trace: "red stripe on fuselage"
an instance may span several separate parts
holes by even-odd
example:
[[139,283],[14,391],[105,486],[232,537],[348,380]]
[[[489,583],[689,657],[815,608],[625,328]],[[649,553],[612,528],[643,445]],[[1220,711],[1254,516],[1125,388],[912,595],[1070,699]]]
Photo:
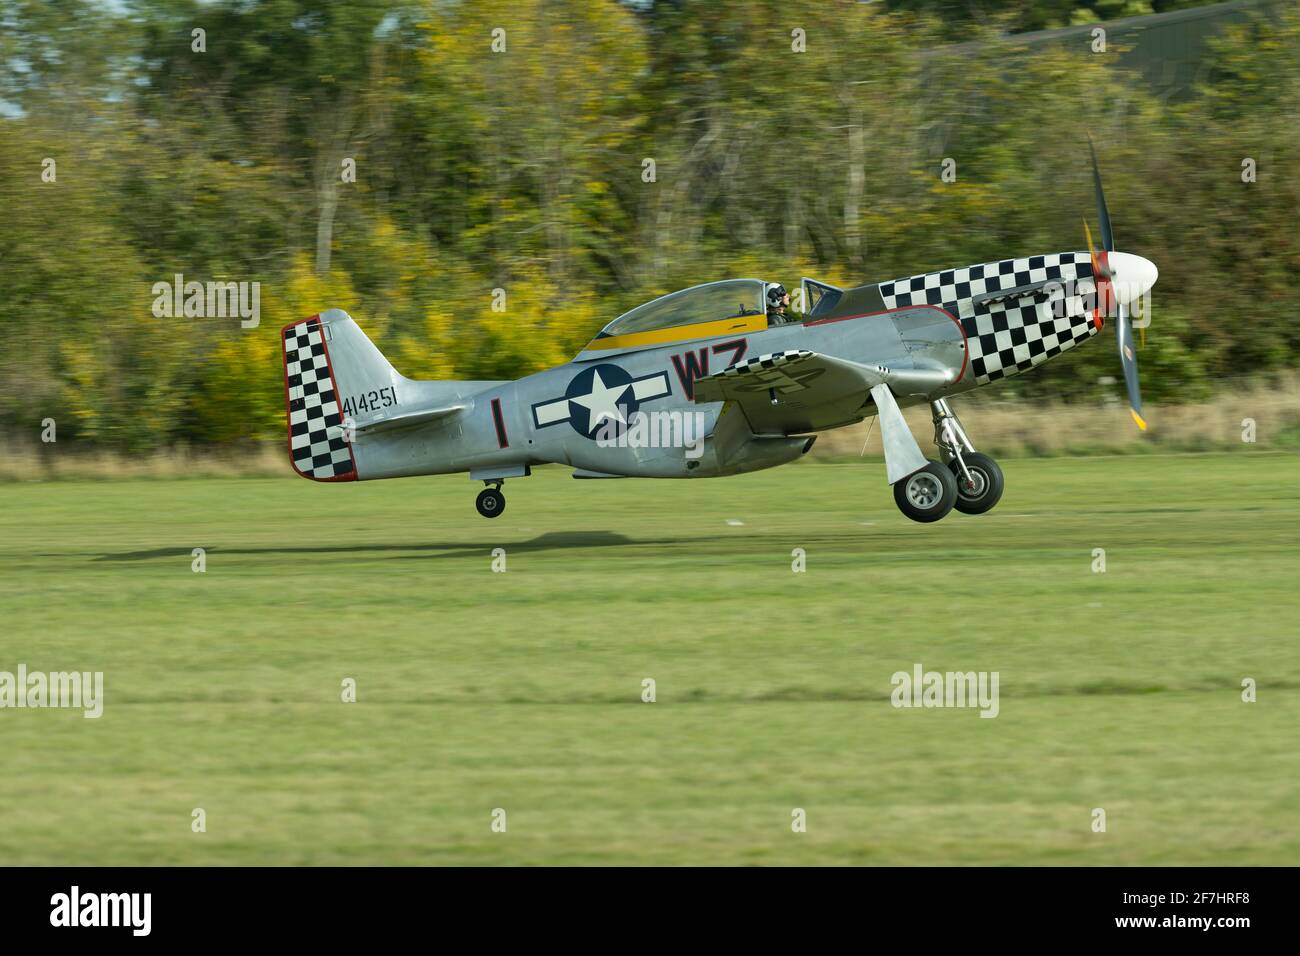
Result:
[[491,401],[491,408],[499,444],[499,447],[504,448],[509,446],[508,438],[502,414],[500,398],[493,398]]

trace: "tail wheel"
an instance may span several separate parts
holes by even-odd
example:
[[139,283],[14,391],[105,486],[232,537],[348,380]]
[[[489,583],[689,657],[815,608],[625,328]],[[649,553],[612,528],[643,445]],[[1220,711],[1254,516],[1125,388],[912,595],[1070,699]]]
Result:
[[956,478],[947,467],[938,462],[931,461],[927,466],[895,482],[893,486],[896,505],[905,516],[915,521],[926,523],[939,520],[951,511],[958,498]]
[[488,518],[498,517],[505,509],[505,499],[503,494],[499,489],[489,488],[480,492],[476,499],[476,508],[481,515]]
[[970,479],[962,472],[961,465],[954,459],[949,465],[957,484],[956,510],[966,514],[982,514],[992,509],[1001,498],[1004,488],[1004,477],[1000,466],[992,459],[980,453],[966,453],[963,458]]

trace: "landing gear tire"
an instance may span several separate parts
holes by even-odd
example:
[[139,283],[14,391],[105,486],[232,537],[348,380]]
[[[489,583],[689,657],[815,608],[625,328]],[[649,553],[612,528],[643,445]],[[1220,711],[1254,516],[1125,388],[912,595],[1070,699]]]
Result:
[[939,462],[931,461],[927,466],[895,482],[893,486],[896,503],[900,511],[907,517],[918,522],[927,523],[939,520],[951,511],[958,498],[957,480],[948,468]]
[[988,456],[972,452],[962,456],[970,477],[969,482],[963,473],[960,464],[954,459],[948,466],[953,473],[958,486],[955,507],[960,512],[973,515],[988,512],[999,502],[1004,490],[1004,476],[998,464]]
[[498,489],[489,488],[480,492],[476,499],[476,508],[481,515],[487,518],[496,518],[504,511],[506,502],[503,493]]

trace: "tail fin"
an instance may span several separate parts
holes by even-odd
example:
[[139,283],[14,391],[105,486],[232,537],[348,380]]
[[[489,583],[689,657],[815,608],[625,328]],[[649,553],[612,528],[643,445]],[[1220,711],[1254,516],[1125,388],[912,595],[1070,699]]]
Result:
[[367,412],[395,404],[399,375],[351,318],[341,310],[334,309],[284,327],[282,331],[290,459],[296,471],[304,477],[324,481],[350,481],[358,478],[349,422],[358,412],[352,405],[360,403]]

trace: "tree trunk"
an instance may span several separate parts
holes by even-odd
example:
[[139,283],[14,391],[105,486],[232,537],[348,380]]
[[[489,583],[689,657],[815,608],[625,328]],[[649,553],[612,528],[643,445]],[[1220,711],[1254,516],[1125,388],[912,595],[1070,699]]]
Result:
[[320,275],[326,275],[330,269],[331,252],[333,225],[338,203],[339,180],[326,174],[318,190],[319,210],[316,235],[316,272]]
[[860,110],[854,109],[851,113],[849,131],[849,157],[848,180],[844,204],[845,245],[850,262],[857,270],[862,271],[863,261],[861,235],[861,201],[864,188],[865,137]]

